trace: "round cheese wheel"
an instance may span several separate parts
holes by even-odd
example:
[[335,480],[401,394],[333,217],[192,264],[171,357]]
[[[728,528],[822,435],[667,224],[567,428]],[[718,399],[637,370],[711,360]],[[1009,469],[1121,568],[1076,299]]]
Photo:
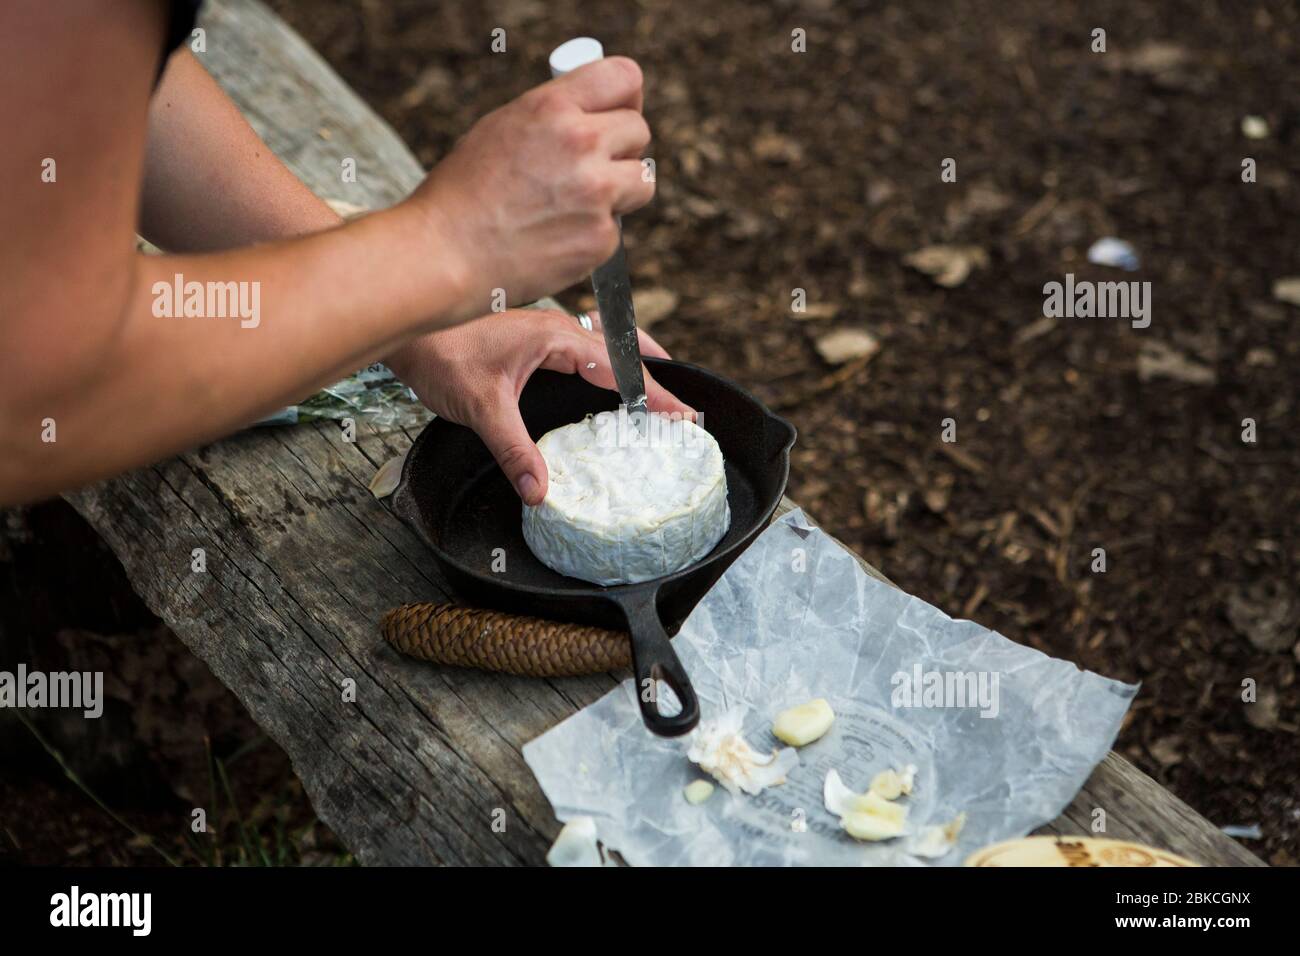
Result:
[[673,573],[705,557],[726,534],[730,520],[723,456],[714,437],[693,422],[653,414],[643,435],[625,412],[603,412],[546,433],[537,444],[550,472],[546,498],[536,507],[523,506],[523,536],[537,559],[561,574],[606,586],[644,581]]

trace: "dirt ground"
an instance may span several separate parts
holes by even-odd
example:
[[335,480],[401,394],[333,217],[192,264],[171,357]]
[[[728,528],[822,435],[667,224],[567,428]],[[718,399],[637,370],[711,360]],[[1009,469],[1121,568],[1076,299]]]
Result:
[[[1218,825],[1258,825],[1263,837],[1245,844],[1275,865],[1300,863],[1300,486],[1297,305],[1275,295],[1275,282],[1300,273],[1300,79],[1300,11],[1289,3],[948,3],[522,0],[459,4],[409,0],[272,0],[272,4],[398,131],[427,166],[436,163],[474,119],[545,78],[547,52],[566,37],[590,33],[643,65],[659,191],[653,206],[626,218],[625,235],[642,320],[671,352],[749,385],[799,427],[789,493],[818,520],[908,590],[948,611],[1106,675],[1143,684],[1116,748]],[[1043,285],[1069,273],[1080,279],[1150,281],[1153,306],[1149,329],[1118,319],[1043,318]],[[1131,242],[1142,264],[1134,274],[1088,263],[1088,246],[1107,235]],[[932,246],[948,275],[927,275],[911,255]],[[304,827],[311,819],[298,796],[285,814]],[[287,760],[263,772],[292,786]],[[573,307],[590,303],[578,286],[560,297]],[[490,53],[494,28],[505,29],[506,52]],[[1242,182],[1242,159],[1256,161],[1257,182]],[[1096,27],[1106,29],[1106,53],[1090,50]],[[791,312],[794,289],[806,290],[807,311]],[[945,158],[956,160],[956,182],[940,180]],[[790,49],[794,29],[806,31],[806,53]],[[1105,549],[1106,573],[1093,572],[1094,548]],[[1258,441],[1241,440],[1245,418],[1254,419]],[[1243,704],[1243,681],[1255,682],[1257,701]],[[945,419],[953,420],[957,442],[941,441]],[[43,775],[31,784],[73,796]],[[0,784],[0,807],[14,794],[9,779]],[[28,787],[31,803],[53,798]]]

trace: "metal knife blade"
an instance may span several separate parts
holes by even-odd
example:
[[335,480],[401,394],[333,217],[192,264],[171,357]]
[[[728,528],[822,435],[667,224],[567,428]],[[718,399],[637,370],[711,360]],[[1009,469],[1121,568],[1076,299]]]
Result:
[[604,337],[614,376],[622,401],[640,430],[647,408],[642,363],[625,252],[622,240],[621,217],[618,222],[620,236],[618,245],[613,255],[593,272],[592,280]]
[[[593,272],[592,281],[608,354],[621,399],[640,434],[644,436],[646,432],[647,406],[641,360],[628,272],[622,237],[622,217],[616,217],[619,233],[618,246],[610,258]],[[591,37],[578,37],[563,43],[553,51],[549,59],[551,76],[559,77],[603,58],[603,45]]]

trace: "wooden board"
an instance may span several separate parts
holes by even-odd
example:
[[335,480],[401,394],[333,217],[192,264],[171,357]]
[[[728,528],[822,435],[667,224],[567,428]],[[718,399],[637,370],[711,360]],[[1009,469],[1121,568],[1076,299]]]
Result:
[[[414,433],[359,425],[354,443],[332,422],[251,431],[66,497],[111,545],[140,596],[246,705],[253,717],[288,753],[319,815],[364,864],[538,864],[560,827],[521,756],[522,745],[616,685],[614,676],[539,681],[441,668],[402,658],[382,642],[375,625],[384,611],[402,602],[445,599],[444,589],[419,538],[366,490],[378,465],[409,448]],[[295,34],[254,0],[209,0],[207,64],[276,152],[320,195],[374,208],[393,202],[415,185],[422,172],[409,151]],[[1096,771],[1064,815],[1040,832],[1089,833],[1095,807],[1107,811],[1107,835],[1155,845],[1205,863],[1259,865],[1261,861],[1114,753]],[[358,184],[339,182],[339,160],[346,155],[358,159]],[[190,570],[195,548],[205,549],[207,572]],[[356,685],[355,702],[344,698],[350,681]]]

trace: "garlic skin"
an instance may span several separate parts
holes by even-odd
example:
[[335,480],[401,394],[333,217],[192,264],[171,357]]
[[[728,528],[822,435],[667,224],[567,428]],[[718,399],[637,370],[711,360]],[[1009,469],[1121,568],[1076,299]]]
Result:
[[911,855],[929,859],[939,858],[947,854],[955,846],[966,819],[966,812],[961,812],[949,823],[924,827],[916,838],[910,841],[905,849]]
[[860,794],[845,785],[837,771],[833,769],[827,773],[823,789],[824,802],[828,811],[837,816],[842,817],[851,813],[872,812],[866,801],[868,794]]
[[903,770],[899,772],[901,785],[901,791],[903,795],[910,795],[913,791],[915,777],[918,768],[914,765],[909,764]]
[[768,755],[759,753],[741,736],[744,714],[743,708],[733,708],[717,719],[701,722],[691,736],[687,755],[690,760],[712,776],[733,795],[742,792],[755,796],[767,787],[784,783],[788,772],[800,762],[794,749],[786,748]]
[[406,456],[405,452],[403,454],[388,460],[376,471],[369,484],[369,489],[374,496],[381,499],[392,494],[399,485]]
[[799,747],[812,743],[823,736],[830,729],[835,717],[833,710],[825,699],[818,698],[801,705],[787,709],[779,713],[774,721],[772,731],[777,738],[790,746]]
[[600,867],[614,864],[605,860],[598,845],[596,822],[591,816],[576,817],[565,824],[555,842],[547,853],[546,862],[553,867]]

